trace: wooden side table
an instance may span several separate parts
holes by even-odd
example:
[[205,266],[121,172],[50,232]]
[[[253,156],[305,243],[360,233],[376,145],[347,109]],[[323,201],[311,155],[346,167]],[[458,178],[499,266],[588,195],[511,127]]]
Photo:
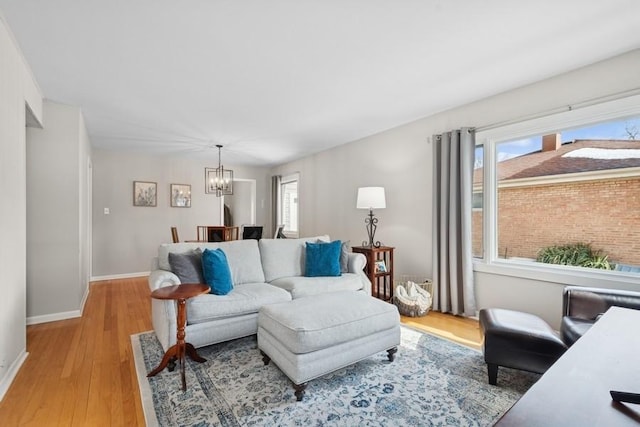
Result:
[[[364,271],[372,284],[372,296],[389,302],[393,302],[393,257],[394,247],[382,246],[378,247],[372,246],[356,246],[351,248],[353,252],[364,254],[367,259],[367,263],[365,267]],[[376,261],[383,261],[385,266],[385,271],[376,270]]]
[[177,342],[167,350],[161,362],[155,369],[148,373],[147,377],[152,377],[162,371],[165,367],[169,366],[169,370],[173,371],[176,360],[180,363],[182,390],[186,392],[185,365],[185,353],[193,360],[200,363],[207,361],[198,355],[195,348],[192,344],[185,342],[186,312],[186,299],[210,292],[210,287],[205,284],[193,284],[182,284],[159,288],[150,293],[152,298],[163,300],[177,300]]

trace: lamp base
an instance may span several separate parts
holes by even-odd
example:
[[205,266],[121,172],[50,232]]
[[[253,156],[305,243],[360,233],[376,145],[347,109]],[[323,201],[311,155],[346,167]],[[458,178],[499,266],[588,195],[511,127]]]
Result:
[[381,242],[374,239],[375,234],[377,227],[378,219],[374,215],[371,209],[370,210],[368,216],[365,220],[368,237],[369,238],[368,242],[363,241],[362,245],[364,246],[377,248],[381,246]]

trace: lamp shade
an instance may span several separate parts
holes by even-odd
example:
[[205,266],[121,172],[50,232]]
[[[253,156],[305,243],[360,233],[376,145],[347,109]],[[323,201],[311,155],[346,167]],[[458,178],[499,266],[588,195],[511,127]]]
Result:
[[359,187],[357,195],[357,209],[377,209],[386,208],[386,204],[384,187]]

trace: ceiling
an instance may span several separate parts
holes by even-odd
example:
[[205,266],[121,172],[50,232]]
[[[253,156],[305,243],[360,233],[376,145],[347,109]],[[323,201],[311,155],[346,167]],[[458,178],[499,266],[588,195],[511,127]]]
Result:
[[640,0],[540,0],[523,2],[511,0],[269,0],[0,0],[0,8],[48,100],[80,106],[94,147],[217,159],[216,144],[223,144],[223,164],[273,166],[364,137],[451,108],[590,64],[640,47]]

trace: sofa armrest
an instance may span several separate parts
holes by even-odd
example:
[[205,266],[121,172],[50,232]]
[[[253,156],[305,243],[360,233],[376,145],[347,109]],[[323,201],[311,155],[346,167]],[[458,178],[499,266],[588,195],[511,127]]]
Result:
[[176,304],[174,300],[160,300],[151,298],[151,314],[153,327],[157,337],[162,346],[165,351],[172,345],[176,343],[177,323],[177,319]]
[[178,277],[173,273],[169,271],[163,270],[153,270],[150,274],[148,280],[149,287],[151,291],[155,291],[154,290],[164,286],[176,285],[181,283]]
[[[151,311],[152,323],[157,337],[165,351],[176,342],[177,323],[175,301],[171,300],[160,300],[151,298]],[[151,291],[162,287],[180,284],[179,278],[173,273],[169,271],[159,269],[151,271],[148,280],[149,286]]]
[[598,316],[607,311],[610,307],[615,306],[640,310],[640,292],[595,288],[568,286],[563,290],[563,315],[586,320],[596,320]]
[[366,258],[363,254],[359,253],[348,253],[348,260],[347,264],[348,268],[348,272],[352,273],[363,272],[366,265]]
[[348,272],[358,274],[363,285],[363,291],[370,295],[372,291],[372,285],[370,281],[364,272],[364,269],[366,265],[366,258],[363,254],[359,253],[348,253]]

